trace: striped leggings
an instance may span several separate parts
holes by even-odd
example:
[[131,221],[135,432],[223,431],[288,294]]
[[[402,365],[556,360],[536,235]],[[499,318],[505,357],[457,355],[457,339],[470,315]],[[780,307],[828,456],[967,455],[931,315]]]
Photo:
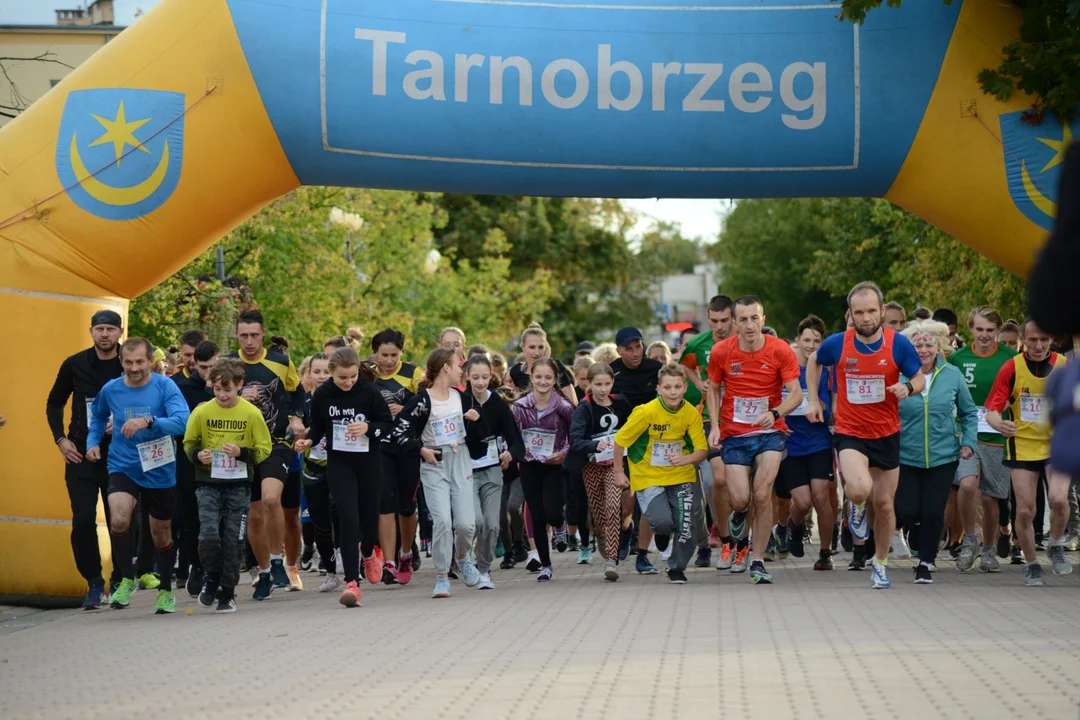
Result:
[[621,503],[623,490],[614,484],[614,465],[600,465],[593,463],[587,463],[582,470],[582,474],[592,518],[593,530],[596,535],[605,538],[605,560],[618,561],[618,554],[622,512]]

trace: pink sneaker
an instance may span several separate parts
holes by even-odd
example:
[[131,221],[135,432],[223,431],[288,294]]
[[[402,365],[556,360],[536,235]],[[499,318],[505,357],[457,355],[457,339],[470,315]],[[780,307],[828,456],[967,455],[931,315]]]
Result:
[[411,579],[413,573],[412,568],[412,553],[405,555],[401,555],[397,569],[397,582],[401,585],[406,585]]
[[373,552],[371,556],[362,559],[365,575],[370,584],[376,584],[380,583],[383,575],[382,570],[383,565],[380,557],[380,553]]
[[339,597],[339,602],[347,607],[355,607],[360,605],[361,593],[357,581],[354,580],[349,582],[344,590]]

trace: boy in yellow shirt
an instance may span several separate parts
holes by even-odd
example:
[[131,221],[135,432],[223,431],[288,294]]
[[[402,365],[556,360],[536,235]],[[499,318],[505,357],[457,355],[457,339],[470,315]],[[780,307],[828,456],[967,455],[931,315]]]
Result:
[[[669,581],[676,584],[686,584],[685,570],[696,549],[692,520],[695,503],[699,503],[696,466],[707,458],[707,446],[701,415],[683,399],[687,386],[683,367],[669,362],[658,371],[658,398],[636,408],[614,438],[615,483],[634,492],[643,514],[654,531],[657,548],[663,553],[675,534],[668,572]],[[629,460],[630,480],[626,477],[622,460],[624,453]]]
[[235,612],[235,591],[243,549],[254,467],[269,456],[272,442],[268,428],[259,409],[239,396],[244,380],[244,364],[238,359],[224,358],[217,361],[207,378],[214,390],[215,399],[199,406],[190,415],[184,438],[184,449],[196,470],[196,496],[200,520],[199,551],[206,575],[198,600],[203,607],[210,608],[217,598],[217,613]]

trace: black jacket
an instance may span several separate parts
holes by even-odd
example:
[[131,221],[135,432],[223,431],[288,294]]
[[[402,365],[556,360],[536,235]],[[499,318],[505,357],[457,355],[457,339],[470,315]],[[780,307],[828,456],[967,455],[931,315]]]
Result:
[[463,395],[463,413],[475,408],[481,417],[477,422],[466,421],[467,441],[469,434],[469,425],[478,425],[483,428],[485,449],[487,441],[495,437],[501,436],[507,444],[507,449],[514,461],[521,462],[525,454],[524,442],[509,405],[496,392],[491,392],[487,400],[482,404],[477,401],[471,392],[466,391]]
[[370,447],[369,459],[379,460],[379,443],[391,430],[393,419],[388,406],[381,393],[375,385],[364,377],[360,377],[352,389],[346,392],[339,389],[331,377],[313,393],[310,406],[310,425],[307,437],[314,445],[318,445],[325,435],[328,458],[352,456],[356,453],[342,453],[334,449],[332,427],[336,424],[364,421],[368,423],[367,435]]
[[590,395],[577,406],[571,425],[569,436],[570,449],[566,465],[571,471],[580,471],[596,451],[600,436],[611,435],[624,425],[633,410],[628,401],[621,397],[613,395],[611,407],[604,407],[596,404]]
[[[431,401],[428,389],[423,389],[406,403],[394,420],[391,435],[391,445],[387,451],[403,454],[418,454],[422,446],[422,435],[430,417]],[[478,422],[471,423],[466,422],[466,443],[471,459],[480,459],[485,455],[487,448],[487,439],[492,433],[488,431],[486,423]],[[467,411],[467,402],[466,395],[453,386],[449,392],[460,394],[463,413]]]
[[[93,400],[107,382],[123,375],[123,368],[119,357],[108,360],[100,360],[95,349],[92,347],[68,357],[62,364],[46,402],[46,416],[56,444],[66,437],[74,443],[80,452],[84,452],[88,429],[86,406],[87,400]],[[66,436],[63,427],[64,412],[68,399],[73,396],[73,400],[70,424]],[[101,448],[103,457],[99,464],[103,463],[108,439],[106,437]]]

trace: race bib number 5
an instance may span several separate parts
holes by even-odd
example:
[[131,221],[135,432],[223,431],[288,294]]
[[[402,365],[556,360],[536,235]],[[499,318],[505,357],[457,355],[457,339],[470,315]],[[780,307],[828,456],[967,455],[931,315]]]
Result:
[[871,404],[885,402],[885,381],[884,376],[848,376],[846,380],[847,400],[852,404]]
[[164,437],[137,444],[142,470],[147,472],[171,463],[175,462],[174,444],[171,437]]

